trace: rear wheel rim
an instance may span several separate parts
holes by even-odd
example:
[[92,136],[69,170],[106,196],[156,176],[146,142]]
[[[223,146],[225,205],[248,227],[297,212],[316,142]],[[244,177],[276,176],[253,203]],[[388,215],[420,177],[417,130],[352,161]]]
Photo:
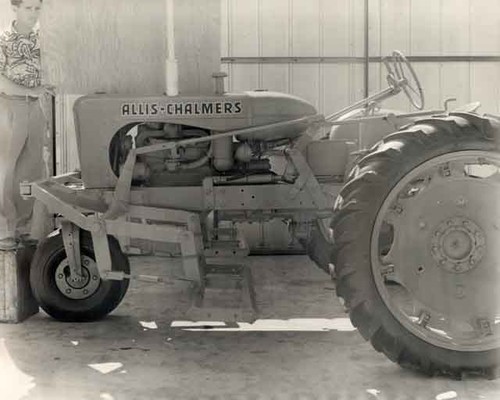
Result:
[[379,210],[372,233],[371,244],[371,259],[372,271],[377,290],[392,315],[409,331],[426,342],[444,348],[457,351],[486,351],[500,347],[500,308],[499,299],[495,294],[500,278],[500,252],[497,248],[500,243],[500,206],[495,204],[500,195],[500,155],[486,151],[464,151],[444,155],[425,162],[403,177],[389,193]]

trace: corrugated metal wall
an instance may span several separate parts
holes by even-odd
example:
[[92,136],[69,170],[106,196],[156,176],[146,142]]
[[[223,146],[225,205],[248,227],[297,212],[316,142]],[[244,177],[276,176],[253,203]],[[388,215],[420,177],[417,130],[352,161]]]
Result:
[[[230,78],[230,89],[245,90],[257,88],[286,91],[306,98],[327,114],[347,105],[363,95],[363,64],[328,63],[301,63],[300,57],[363,57],[364,0],[222,0],[225,39],[223,43],[222,52]],[[500,2],[495,0],[369,0],[369,56],[386,56],[394,49],[399,49],[409,56],[498,56],[500,48]],[[482,101],[482,112],[500,113],[500,62],[416,62],[415,67],[424,87],[428,108],[439,108],[446,97],[456,97],[461,104],[473,101]],[[385,76],[378,63],[370,63],[369,91],[377,90],[385,85]],[[297,57],[296,62],[273,64],[240,62],[238,57]],[[389,107],[409,109],[408,103],[400,97],[386,103]]]
[[[498,56],[500,49],[500,2],[496,0],[370,0],[371,55],[386,55],[392,48],[397,48],[413,56]],[[456,97],[459,104],[474,101],[481,101],[483,112],[500,113],[500,62],[440,62],[438,63],[415,63],[415,68],[422,82],[427,98],[427,107],[438,107],[446,97]],[[380,84],[381,78],[374,66],[373,75],[379,77],[378,84],[376,79],[371,81],[374,89]]]
[[[301,57],[363,57],[364,0],[220,0],[222,13],[222,57],[226,60],[236,59],[222,66],[230,74],[229,87],[232,91],[264,88],[292,93],[308,99],[323,113],[330,113],[362,97],[364,92],[363,63],[324,63],[284,62],[239,63],[237,57],[297,57],[299,62]],[[370,56],[388,55],[392,49],[399,49],[412,56],[498,56],[500,52],[500,0],[369,0],[370,32]],[[428,108],[439,107],[447,96],[457,97],[461,104],[471,101],[481,101],[485,112],[500,113],[500,62],[442,62],[414,63],[424,87]],[[60,147],[61,172],[74,169],[78,164],[73,133],[70,129],[61,133]],[[384,76],[379,65],[372,62],[370,69],[369,90],[374,91],[384,85]],[[11,20],[10,2],[3,0],[0,4],[0,25],[5,26]],[[71,115],[68,103],[62,100],[58,109],[64,113],[58,120],[71,128]],[[401,96],[385,104],[397,108],[408,108],[408,104]],[[140,32],[134,32],[137,42],[142,37]],[[55,0],[46,0],[47,9]]]
[[[223,57],[358,57],[363,55],[363,0],[222,0],[223,39],[222,50]],[[363,96],[363,72],[361,64],[347,63],[338,64],[278,63],[274,64],[264,63],[241,63],[237,61],[224,65],[230,76],[228,89],[236,91],[260,88],[292,93],[311,101],[322,113],[335,109],[340,105],[345,105]]]

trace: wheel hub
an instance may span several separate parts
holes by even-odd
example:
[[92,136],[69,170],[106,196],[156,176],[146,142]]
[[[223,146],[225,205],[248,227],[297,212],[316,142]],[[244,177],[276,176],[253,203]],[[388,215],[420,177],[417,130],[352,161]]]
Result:
[[67,284],[75,289],[81,289],[87,285],[89,281],[90,276],[88,270],[84,267],[82,267],[82,276],[78,277],[77,276],[73,277],[70,276],[66,277],[66,280]]
[[451,273],[464,273],[470,271],[478,265],[482,258],[485,252],[485,235],[481,228],[471,220],[465,217],[454,217],[443,221],[435,230],[431,242],[432,255],[439,267]]
[[86,255],[82,255],[82,276],[77,276],[72,273],[67,259],[65,259],[57,266],[55,273],[55,282],[58,289],[65,297],[76,300],[84,299],[94,294],[97,290],[100,284],[100,280],[98,270],[95,261]]
[[[500,196],[500,155],[479,151],[471,150],[445,154],[421,164],[406,175],[389,193],[379,211],[372,235],[372,265],[377,289],[386,305],[401,324],[421,339],[439,347],[462,351],[483,351],[498,348],[500,341],[500,304],[495,294],[500,280],[500,248],[494,245],[500,239],[500,209],[494,200]],[[495,172],[481,173],[485,167]]]

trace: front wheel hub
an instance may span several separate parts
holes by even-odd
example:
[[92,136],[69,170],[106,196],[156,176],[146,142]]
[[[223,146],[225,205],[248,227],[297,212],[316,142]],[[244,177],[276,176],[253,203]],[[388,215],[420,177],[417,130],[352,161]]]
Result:
[[68,259],[66,257],[57,267],[55,273],[55,282],[58,289],[65,297],[75,300],[81,300],[91,296],[98,290],[100,283],[99,273],[95,260],[85,255],[82,255],[82,276],[76,276],[72,274]]
[[454,217],[446,220],[439,224],[432,237],[431,245],[433,258],[436,260],[438,266],[451,273],[462,273],[470,271],[478,265],[482,258],[485,252],[486,242],[484,233],[480,227],[471,220],[465,217]]

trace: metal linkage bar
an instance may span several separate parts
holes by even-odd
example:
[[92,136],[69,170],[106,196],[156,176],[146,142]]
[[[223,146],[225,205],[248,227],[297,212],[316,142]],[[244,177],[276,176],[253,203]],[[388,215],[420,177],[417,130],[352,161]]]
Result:
[[328,116],[324,119],[328,122],[337,119],[351,111],[355,110],[364,106],[372,102],[380,102],[397,94],[401,91],[401,86],[397,86],[393,87],[390,87],[386,89],[372,95],[340,110]]
[[320,123],[324,121],[324,117],[321,115],[311,115],[302,118],[274,123],[247,128],[230,131],[202,137],[198,138],[186,139],[174,142],[161,143],[142,147],[135,150],[135,154],[140,155],[160,151],[172,149],[204,142],[213,141],[221,138],[242,135],[246,135],[260,131],[263,129],[278,129],[285,128],[289,126],[293,126],[301,123],[305,125],[315,123]]
[[425,111],[410,113],[401,114],[379,115],[374,116],[357,118],[338,121],[329,121],[325,122],[325,125],[329,126],[348,125],[357,124],[376,121],[381,120],[387,120],[390,118],[400,119],[421,117],[428,116],[445,113],[447,110],[431,110],[429,111]]
[[73,277],[81,278],[83,277],[81,263],[80,240],[80,228],[76,225],[72,224],[70,221],[64,220],[61,225],[62,236],[67,255],[68,260]]
[[[366,57],[222,57],[221,62],[225,64],[347,64],[358,63],[362,64],[366,62]],[[491,55],[466,55],[462,56],[407,56],[406,58],[411,62],[496,62],[500,61],[500,57]],[[378,63],[382,62],[382,57],[369,57],[369,63]]]

